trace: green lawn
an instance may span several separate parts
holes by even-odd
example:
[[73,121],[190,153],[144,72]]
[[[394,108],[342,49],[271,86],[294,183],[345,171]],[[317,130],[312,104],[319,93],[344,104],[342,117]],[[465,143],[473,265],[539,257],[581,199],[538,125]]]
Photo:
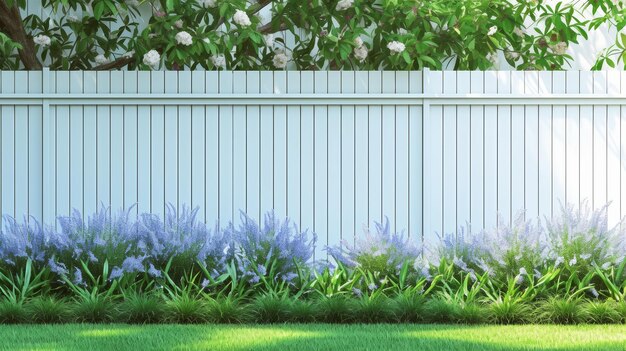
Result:
[[416,351],[473,350],[502,351],[531,350],[626,350],[626,325],[553,326],[549,325],[501,326],[394,325],[245,325],[241,326],[223,325],[166,325],[134,326],[113,324],[109,325],[38,325],[0,326],[0,350],[112,350],[116,351],[163,350],[296,350],[407,350]]

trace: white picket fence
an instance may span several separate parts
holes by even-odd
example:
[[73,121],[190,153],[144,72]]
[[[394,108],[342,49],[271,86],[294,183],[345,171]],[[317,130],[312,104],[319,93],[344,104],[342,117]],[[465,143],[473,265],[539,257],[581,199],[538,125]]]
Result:
[[57,215],[67,215],[73,208],[90,215],[102,204],[119,210],[137,204],[135,211],[163,214],[167,202],[180,209],[183,205],[198,206],[200,219],[209,223],[238,221],[240,209],[257,219],[270,209],[319,235],[318,256],[324,246],[356,239],[366,225],[388,216],[394,230],[406,230],[410,235],[435,241],[435,233],[454,232],[468,221],[474,230],[497,225],[499,212],[507,223],[518,210],[525,208],[529,217],[548,216],[558,213],[560,201],[578,204],[587,199],[594,208],[610,201],[609,218],[613,224],[625,213],[626,145],[621,136],[626,129],[626,72],[521,72],[499,71],[475,72],[268,72],[119,72],[44,72],[0,72],[0,184],[0,212],[20,218],[27,215],[51,224]]

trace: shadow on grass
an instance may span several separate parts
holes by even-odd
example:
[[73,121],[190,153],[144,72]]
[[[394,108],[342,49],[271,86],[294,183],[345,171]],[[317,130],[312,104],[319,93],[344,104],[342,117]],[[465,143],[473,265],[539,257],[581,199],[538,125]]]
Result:
[[576,350],[626,350],[626,326],[614,325],[604,326],[468,326],[428,325],[326,325],[322,324],[296,325],[165,325],[136,326],[114,324],[116,325],[42,325],[0,326],[0,350],[112,350],[116,351],[163,350],[296,350],[300,351],[317,350],[466,350],[504,351],[541,350],[555,351]]

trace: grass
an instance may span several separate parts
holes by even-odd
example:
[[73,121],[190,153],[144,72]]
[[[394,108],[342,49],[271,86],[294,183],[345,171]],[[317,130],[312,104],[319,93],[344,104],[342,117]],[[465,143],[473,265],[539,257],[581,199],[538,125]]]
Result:
[[567,326],[542,325],[500,326],[422,325],[339,325],[316,324],[274,325],[133,325],[113,324],[107,325],[69,324],[65,325],[0,325],[0,350],[127,350],[248,350],[326,350],[335,349],[344,351],[355,350],[483,350],[487,351],[550,350],[556,351],[577,350],[626,350],[626,325],[589,325]]

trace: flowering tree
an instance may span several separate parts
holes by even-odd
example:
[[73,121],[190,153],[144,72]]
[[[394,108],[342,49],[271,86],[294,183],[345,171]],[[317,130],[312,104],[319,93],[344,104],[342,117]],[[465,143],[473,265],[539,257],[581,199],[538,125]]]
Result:
[[501,58],[517,69],[562,69],[572,58],[565,53],[569,45],[584,37],[589,26],[609,22],[620,14],[612,0],[586,1],[594,4],[603,3],[595,10],[604,17],[594,22],[584,21],[572,4],[559,2],[551,5],[542,0],[299,0],[40,0],[47,17],[32,14],[22,17],[27,0],[0,0],[0,69],[39,69],[45,64],[54,69],[156,69],[160,68],[177,69],[202,67],[206,69],[283,69],[288,66],[295,69],[409,69],[453,67],[457,69],[489,69]]

